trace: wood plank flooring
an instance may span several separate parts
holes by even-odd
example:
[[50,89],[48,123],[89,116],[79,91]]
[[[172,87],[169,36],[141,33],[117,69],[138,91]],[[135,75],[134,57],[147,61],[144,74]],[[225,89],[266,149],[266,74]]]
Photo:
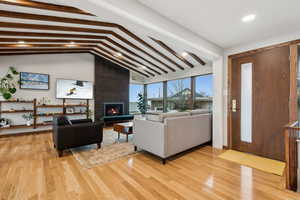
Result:
[[300,195],[284,189],[284,181],[282,177],[266,173],[217,158],[217,156],[221,151],[213,150],[209,145],[173,160],[163,165],[154,157],[145,153],[121,159],[108,164],[87,170],[76,161],[70,153],[62,158],[58,158],[52,144],[51,133],[43,134],[0,138],[0,200],[12,199],[16,200],[53,199],[62,200],[67,199],[74,200],[78,199],[89,200],[99,199],[104,200],[123,200],[128,199],[133,200],[156,199],[162,200],[169,199],[208,200],[231,199],[254,200],[266,199],[283,200],[291,200],[300,199]]

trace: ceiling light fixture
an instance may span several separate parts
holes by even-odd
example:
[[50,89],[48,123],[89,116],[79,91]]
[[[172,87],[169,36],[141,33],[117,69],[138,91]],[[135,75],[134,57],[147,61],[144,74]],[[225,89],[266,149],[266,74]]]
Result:
[[25,44],[25,41],[18,41],[18,44]]
[[146,66],[142,66],[142,69],[147,69],[147,67]]
[[122,57],[122,53],[118,52],[117,54],[116,52],[116,57]]
[[184,57],[187,57],[188,55],[188,53],[187,52],[183,52],[181,55]]
[[242,18],[242,22],[246,22],[244,23],[249,22],[250,22],[254,20],[255,20],[256,16],[255,14],[249,14],[251,15],[247,15]]

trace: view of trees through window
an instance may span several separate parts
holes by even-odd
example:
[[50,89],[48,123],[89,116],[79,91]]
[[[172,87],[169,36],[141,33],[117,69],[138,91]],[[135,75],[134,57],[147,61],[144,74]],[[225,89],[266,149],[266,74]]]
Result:
[[191,88],[191,78],[185,78],[187,79],[183,79],[168,81],[167,86],[167,110],[168,112],[173,111],[181,111],[189,109],[193,108],[192,107],[192,98],[191,93],[192,95]]
[[132,114],[139,113],[139,111],[137,105],[138,98],[138,94],[141,93],[143,94],[143,89],[144,91],[143,85],[137,84],[130,84],[129,91],[129,112]]
[[163,84],[161,81],[160,83],[156,83],[150,84],[147,85],[147,110],[151,112],[151,111],[158,112],[163,112]]
[[[212,109],[213,97],[213,78],[212,74],[208,74],[195,77],[195,95],[193,100],[192,95],[191,83],[192,79],[190,78],[171,80],[167,82],[166,111],[168,112],[189,110],[190,109]],[[147,84],[147,112],[164,112],[164,107],[163,82]],[[130,84],[130,104],[129,108],[131,113],[140,113],[137,106],[138,96],[139,92],[143,94],[144,85]]]
[[195,97],[194,108],[197,109],[211,109],[213,101],[212,102],[213,92],[213,79],[212,74],[207,74],[209,75],[204,75],[196,77],[195,82]]

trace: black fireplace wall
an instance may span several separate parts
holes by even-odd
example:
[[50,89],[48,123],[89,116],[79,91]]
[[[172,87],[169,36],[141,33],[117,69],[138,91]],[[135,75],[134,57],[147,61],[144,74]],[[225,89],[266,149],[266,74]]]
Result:
[[120,102],[124,103],[124,114],[129,114],[129,92],[130,72],[126,69],[119,66],[107,60],[97,56],[95,56],[95,90],[94,94],[95,102],[95,120],[98,120],[102,118],[104,114],[104,103],[108,103],[110,102],[114,103],[116,102]]

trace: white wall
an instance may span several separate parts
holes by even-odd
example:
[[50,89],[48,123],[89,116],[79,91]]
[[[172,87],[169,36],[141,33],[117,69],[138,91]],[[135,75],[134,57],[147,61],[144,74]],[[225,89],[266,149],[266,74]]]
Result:
[[[7,71],[9,66],[13,66],[20,72],[29,72],[49,74],[50,76],[50,89],[45,91],[41,90],[30,90],[18,89],[16,93],[12,98],[21,98],[27,100],[32,100],[34,97],[38,100],[46,97],[51,100],[51,104],[62,103],[62,100],[56,99],[56,79],[62,78],[65,79],[71,79],[93,81],[94,83],[94,56],[90,54],[45,54],[41,55],[31,55],[9,56],[0,56],[0,77],[4,76]],[[24,124],[24,119],[20,116],[23,114],[2,114],[2,117],[12,118],[14,124]],[[83,100],[67,100],[67,103],[73,103],[84,102]],[[13,105],[7,104],[3,104],[2,110],[9,109]],[[94,102],[93,99],[90,103],[90,108],[94,111]],[[24,105],[17,105],[19,106],[27,108],[25,103]],[[53,109],[49,112],[61,111]],[[0,134],[7,133],[3,130]],[[78,118],[82,118],[82,116],[77,116]]]

